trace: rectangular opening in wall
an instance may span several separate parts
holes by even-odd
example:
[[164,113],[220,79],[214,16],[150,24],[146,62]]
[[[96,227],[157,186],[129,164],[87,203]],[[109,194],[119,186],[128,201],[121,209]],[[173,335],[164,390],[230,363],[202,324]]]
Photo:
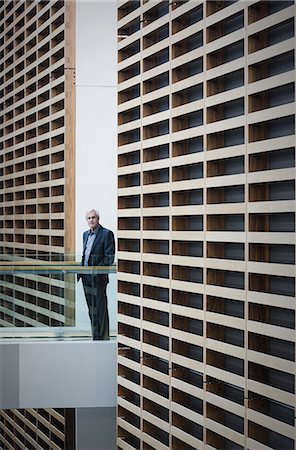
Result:
[[59,247],[64,247],[64,237],[62,236],[52,236],[51,239],[51,245]]
[[256,333],[248,333],[248,348],[254,351],[259,352],[280,358],[292,361],[295,361],[295,344],[290,341],[275,338]]
[[140,429],[140,417],[129,410],[126,409],[121,406],[119,406],[118,409],[118,416],[128,424],[129,424],[136,428]]
[[140,141],[140,128],[138,128],[122,133],[120,133],[118,135],[118,145],[120,146],[129,144]]
[[138,217],[119,217],[118,220],[118,229],[121,230],[139,230],[140,228],[140,218]]
[[120,188],[124,188],[138,186],[140,185],[140,174],[138,171],[137,173],[133,173],[125,175],[120,175],[118,178],[118,187]]
[[218,2],[210,0],[207,0],[206,3],[206,15],[207,17],[229,6],[236,2],[238,0],[221,0]]
[[64,203],[62,202],[58,202],[56,203],[52,202],[51,205],[51,213],[57,213],[64,212]]
[[264,427],[249,420],[248,423],[248,436],[253,440],[259,442],[265,446],[270,447],[286,449],[292,449],[294,444],[294,440],[287,437],[287,436],[278,433],[269,428]]
[[244,278],[244,274],[243,272],[212,269],[207,269],[207,284],[226,287],[234,289],[239,289],[243,290],[245,285]]
[[173,241],[172,244],[172,254],[175,255],[182,256],[186,256],[203,257],[203,242],[201,241]]
[[150,400],[146,398],[144,398],[144,402],[143,409],[154,416],[166,422],[169,422],[169,410],[163,406]]
[[294,375],[289,373],[262,365],[251,362],[249,362],[248,365],[249,378],[265,385],[271,386],[286,392],[295,393],[295,384]]
[[250,125],[249,126],[249,142],[253,142],[263,140],[272,139],[295,134],[295,116],[287,116],[279,118]]
[[195,413],[202,414],[203,412],[203,401],[195,396],[185,392],[178,390],[180,389],[173,388],[172,399],[172,401],[181,405],[185,408],[195,412]]
[[175,363],[173,363],[172,368],[172,377],[175,378],[182,380],[182,382],[192,385],[196,387],[201,388],[203,387],[203,378],[202,373],[198,372],[187,367],[181,366]]
[[235,60],[244,56],[244,42],[245,41],[241,40],[219,49],[212,52],[207,55],[207,71],[218,66]]
[[169,109],[169,96],[163,96],[165,97],[157,98],[158,99],[143,104],[143,117],[146,117]]
[[169,315],[168,313],[163,311],[159,311],[155,309],[149,308],[144,307],[143,312],[143,320],[146,321],[156,323],[160,325],[168,327],[169,325]]
[[219,148],[227,147],[244,144],[244,127],[239,127],[237,128],[223,131],[209,134],[207,136],[207,150],[211,150]]
[[[124,346],[119,344],[118,350],[118,354],[121,356],[124,356],[124,358],[140,363],[140,354],[139,350],[129,347]],[[119,385],[119,390],[121,393],[121,387],[123,387]]]
[[[132,305],[124,302],[119,302],[118,305],[119,314],[122,314],[126,316],[133,317],[139,319],[140,317],[140,307],[136,305]],[[135,332],[131,332],[133,333],[130,333],[130,337],[135,338]],[[126,333],[126,328],[124,328],[124,332]]]
[[179,116],[173,118],[172,123],[173,132],[181,131],[182,130],[197,127],[203,125],[203,110],[199,110],[197,111],[196,111]]
[[295,246],[286,244],[272,244],[251,243],[249,246],[249,260],[252,261],[263,262],[267,262],[279,264],[295,264]]
[[123,167],[131,165],[138,164],[140,161],[140,150],[135,150],[137,151],[134,151],[118,155],[118,167]]
[[164,144],[162,145],[148,148],[144,148],[143,151],[143,161],[146,162],[163,159],[165,159],[169,157],[169,144]]
[[252,291],[263,292],[276,295],[281,295],[285,296],[294,297],[295,295],[295,278],[291,277],[270,275],[259,274],[253,273],[249,273],[249,290]]
[[217,423],[219,423],[243,435],[244,433],[244,418],[227,410],[225,410],[210,403],[207,403],[206,414],[207,417]]
[[[118,364],[118,374],[120,378],[125,378],[131,382],[137,385],[140,385],[140,373],[139,373],[124,365],[120,364]],[[138,405],[139,395],[134,391],[133,390],[131,395],[129,392],[127,392],[129,401],[137,406],[140,406]],[[126,388],[120,386],[120,390],[123,388],[125,393],[126,392]],[[118,324],[123,327],[127,324]],[[120,333],[123,334],[124,336],[124,333]]]
[[267,213],[265,214],[249,214],[249,231],[258,232],[295,232],[295,213]]
[[172,46],[172,58],[176,58],[200,47],[203,45],[203,31],[194,34],[184,39],[179,41]]
[[207,310],[216,313],[240,318],[244,318],[244,302],[232,299],[217,297],[211,296],[207,296]]
[[140,195],[133,195],[129,196],[119,196],[118,199],[118,209],[125,209],[136,208],[140,208]]
[[138,84],[121,91],[119,91],[118,96],[118,103],[121,104],[128,101],[138,97],[140,96],[140,84]]
[[58,186],[55,186],[51,188],[51,195],[54,196],[63,196],[64,194],[64,186],[62,185]]
[[137,283],[130,282],[126,281],[119,281],[118,284],[118,292],[121,293],[138,297],[140,294],[140,285]]
[[[169,340],[168,336],[166,336],[156,333],[145,330],[143,332],[143,342],[150,345],[161,349],[167,351],[169,350]],[[168,386],[163,383],[158,382],[155,379],[155,387],[158,391],[158,387],[160,392],[154,390],[152,391],[158,393],[161,395],[168,397]],[[145,386],[145,380],[144,382],[144,388]],[[157,384],[160,383],[159,385]]]
[[[160,428],[145,420],[143,422],[143,432],[157,441],[158,441],[165,446],[169,446],[169,433],[167,433],[164,429]],[[146,447],[145,450],[149,448],[150,447]]]
[[203,268],[174,265],[173,264],[172,271],[172,279],[177,280],[195,283],[203,283]]
[[173,339],[173,343],[172,344],[173,348],[172,352],[174,353],[182,356],[196,361],[203,362],[203,348],[197,345],[194,345],[187,342],[185,342],[181,340]]
[[224,326],[208,322],[206,326],[207,330],[207,338],[208,338],[223,342],[236,346],[240,347],[244,347],[244,331],[239,329]]
[[149,125],[143,127],[143,139],[148,139],[164,135],[169,133],[169,120],[165,120]]
[[45,203],[40,203],[42,204],[38,204],[38,213],[41,214],[45,214],[49,213],[49,204]]
[[130,109],[122,112],[118,114],[118,124],[120,125],[134,121],[139,119],[140,117],[140,107],[138,106],[135,107]]
[[173,142],[172,150],[173,154],[173,157],[181,156],[183,155],[195,153],[204,151],[203,150],[203,141],[202,136],[183,140],[181,141]]
[[234,186],[228,186],[208,188],[207,191],[207,204],[231,203],[240,203],[244,202],[245,194],[245,185],[236,185]]
[[201,294],[189,292],[174,290],[172,292],[172,300],[173,304],[175,304],[187,307],[201,309],[203,308],[203,295]]
[[191,189],[193,190],[179,191],[173,191],[172,196],[172,202],[173,206],[195,205],[202,205],[203,203],[203,189]]
[[210,26],[206,29],[207,33],[207,43],[211,42],[222,37],[240,29],[244,27],[244,12],[242,11],[228,17],[222,21],[216,22],[214,25]]
[[154,184],[165,183],[169,182],[169,168],[164,168],[162,169],[158,169],[150,171],[144,171],[143,174],[143,184],[145,185]]
[[164,278],[168,279],[169,277],[169,265],[167,264],[163,264],[148,262],[144,262],[143,265],[143,274],[146,276],[150,276],[160,278]]
[[118,263],[118,271],[120,272],[136,274],[140,274],[140,263],[139,261],[125,260],[119,260]]
[[207,108],[207,123],[215,122],[239,116],[244,114],[244,99],[242,98],[237,99],[226,102]]
[[192,164],[173,167],[172,177],[174,182],[177,181],[199,179],[203,177],[203,163],[195,163],[197,164]]
[[155,21],[161,17],[169,13],[169,4],[160,2],[161,3],[149,9],[143,14],[144,22],[144,26],[147,26],[150,22]]
[[161,254],[168,255],[169,253],[169,241],[165,240],[158,240],[144,239],[143,244],[143,249],[144,253]]
[[127,45],[118,51],[118,61],[119,63],[136,54],[139,53],[140,49],[140,39],[139,39],[135,41],[128,45]]
[[38,238],[38,244],[40,245],[44,245],[48,246],[49,244],[49,236],[39,235]]
[[172,74],[172,82],[175,83],[182,80],[201,73],[203,72],[203,57],[199,57],[201,58],[196,59],[184,64],[177,67],[173,69]]
[[143,59],[143,71],[145,72],[165,63],[169,61],[169,49],[165,48]]
[[200,320],[190,318],[174,314],[173,315],[173,328],[179,330],[190,333],[195,334],[202,336],[203,334],[203,322]]
[[283,168],[295,167],[295,147],[283,149],[257,153],[249,155],[249,171],[252,172],[266,170],[280,169]]
[[272,45],[274,45],[285,40],[293,38],[294,34],[294,17],[293,19],[289,19],[264,30],[249,36],[248,45],[248,52],[249,54],[257,51]]
[[118,19],[120,20],[122,19],[133,11],[140,7],[140,2],[139,0],[135,0],[132,2],[127,2],[118,8]]
[[140,74],[140,62],[136,62],[136,63],[129,66],[125,68],[118,72],[118,82],[121,83],[134,77]]
[[208,349],[207,352],[207,364],[226,371],[244,377],[244,360],[239,358]]
[[140,332],[139,328],[123,323],[119,323],[119,333],[124,336],[128,337],[131,339],[133,339],[139,341]]
[[262,201],[270,201],[291,200],[295,200],[295,182],[293,180],[289,180],[285,181],[276,181],[269,183],[249,184],[249,202]]
[[184,89],[175,93],[173,93],[172,100],[173,107],[177,107],[185,104],[199,100],[203,98],[203,83],[200,83],[200,84],[192,86],[186,89]]
[[140,26],[141,24],[140,20],[140,16],[137,16],[135,19],[122,26],[122,27],[118,29],[118,36],[117,34],[118,42],[119,42],[123,39],[124,39],[140,30]]
[[257,411],[262,414],[268,417],[271,417],[281,422],[286,423],[293,426],[294,424],[294,413],[295,409],[289,405],[284,404],[272,399],[263,396],[259,394],[254,392],[248,391],[248,408]]
[[53,147],[58,146],[64,144],[64,134],[60,134],[60,135],[53,136],[51,139],[51,146]]
[[145,49],[165,39],[169,36],[169,26],[170,25],[166,24],[159,28],[158,28],[150,33],[143,36],[143,48]]
[[244,156],[237,156],[235,157],[222,159],[212,160],[207,162],[207,177],[219,176],[232,175],[242,173],[244,173]]
[[164,72],[154,77],[150,78],[147,80],[143,81],[143,93],[146,94],[162,88],[169,85],[169,72]]
[[[206,443],[210,446],[217,449],[221,448],[225,449],[230,448],[228,449],[234,448],[237,450],[242,450],[245,448],[234,442],[232,441],[223,436],[216,433],[208,429],[206,431]],[[211,3],[213,3],[212,0]]]
[[164,302],[169,302],[169,291],[167,288],[152,286],[144,284],[143,287],[143,297],[146,298],[153,300]]
[[172,21],[172,30],[173,34],[174,34],[198,22],[203,19],[203,7],[204,6],[200,5],[196,7],[191,9],[184,14],[178,17]]
[[282,105],[291,103],[295,101],[295,87],[293,83],[289,83],[278,87],[263,91],[257,93],[249,96],[249,113]]
[[293,70],[295,67],[295,59],[293,50],[279,55],[259,62],[255,64],[249,66],[248,73],[249,79],[249,83],[255,82],[259,80],[280,74],[286,72]]
[[126,429],[119,426],[118,429],[118,438],[119,442],[123,442],[128,444],[129,445],[133,448],[138,449],[140,448],[140,439],[138,438],[134,435],[126,430]]
[[221,242],[207,242],[207,258],[229,259],[232,260],[244,260],[244,243]]
[[199,215],[189,215],[187,216],[173,216],[172,221],[173,219],[173,231],[202,231],[203,229],[203,216]]
[[289,0],[273,1],[273,2],[262,0],[264,1],[257,2],[248,7],[248,23],[250,24],[255,22],[261,19],[293,5],[294,5],[294,0]]

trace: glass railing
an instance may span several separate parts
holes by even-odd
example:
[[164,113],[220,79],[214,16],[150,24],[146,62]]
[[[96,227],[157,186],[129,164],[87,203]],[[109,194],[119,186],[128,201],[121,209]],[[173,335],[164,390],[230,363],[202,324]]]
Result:
[[[106,339],[115,337],[117,333],[116,265],[80,266],[78,255],[39,255],[30,256],[4,255],[0,256],[0,339],[38,339],[43,338],[60,339]],[[113,262],[113,258],[104,262]]]

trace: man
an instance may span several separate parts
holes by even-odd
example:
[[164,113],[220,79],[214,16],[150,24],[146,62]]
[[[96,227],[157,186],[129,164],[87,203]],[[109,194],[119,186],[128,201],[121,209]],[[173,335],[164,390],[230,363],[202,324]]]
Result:
[[[99,212],[94,209],[86,213],[86,219],[90,230],[83,232],[83,250],[81,266],[108,266],[112,265],[114,261],[115,245],[113,232],[101,226],[99,222]],[[109,340],[109,320],[106,289],[109,281],[109,277],[107,273],[97,274],[85,274],[81,275],[85,295],[88,307],[92,330],[93,340]]]

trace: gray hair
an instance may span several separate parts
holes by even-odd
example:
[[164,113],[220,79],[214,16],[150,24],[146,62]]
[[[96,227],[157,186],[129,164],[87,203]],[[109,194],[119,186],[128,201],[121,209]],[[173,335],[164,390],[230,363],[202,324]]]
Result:
[[99,211],[95,209],[90,209],[92,210],[86,211],[86,218],[90,212],[95,212],[95,213],[97,217],[97,218],[101,218],[100,217]]

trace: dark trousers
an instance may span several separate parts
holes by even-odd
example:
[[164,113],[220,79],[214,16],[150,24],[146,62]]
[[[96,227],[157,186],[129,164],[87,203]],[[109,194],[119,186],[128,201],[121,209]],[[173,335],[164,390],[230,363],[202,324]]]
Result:
[[108,281],[107,277],[104,275],[87,275],[82,275],[82,281],[89,312],[89,315],[91,323],[93,340],[109,340],[109,318],[107,300],[107,296],[106,292]]

